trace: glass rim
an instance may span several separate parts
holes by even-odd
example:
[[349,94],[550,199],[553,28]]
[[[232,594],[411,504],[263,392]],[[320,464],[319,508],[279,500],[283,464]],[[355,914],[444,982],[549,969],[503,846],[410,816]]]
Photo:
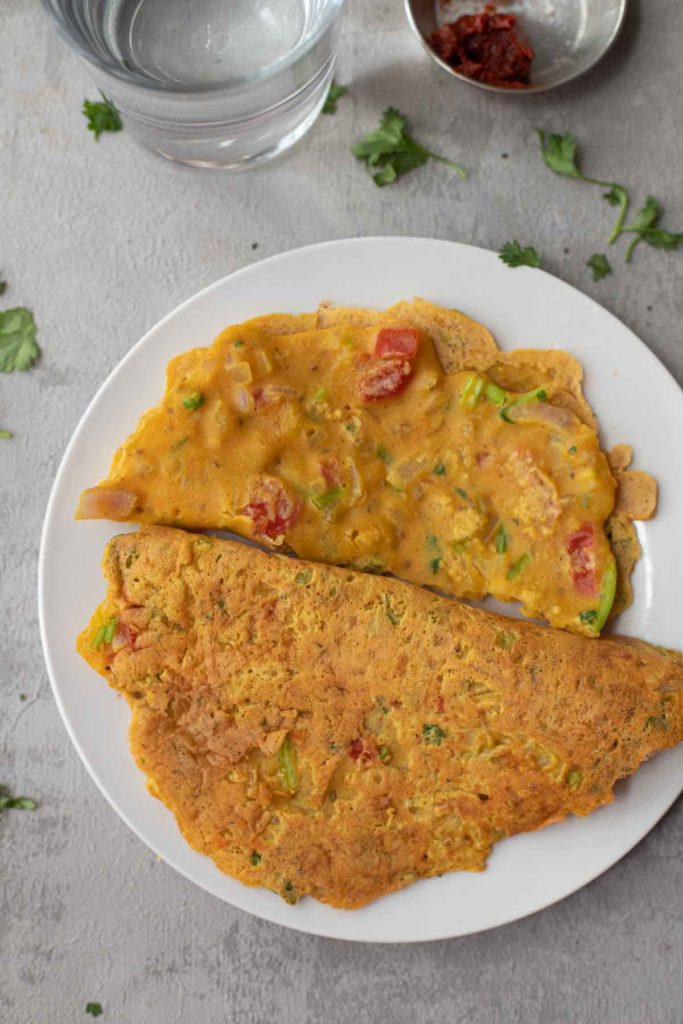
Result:
[[330,0],[330,9],[315,31],[305,39],[301,39],[291,51],[277,61],[263,68],[248,74],[228,77],[219,82],[202,85],[184,85],[179,83],[170,87],[164,83],[147,77],[114,61],[108,61],[83,44],[70,28],[58,7],[56,0],[42,0],[42,6],[51,17],[64,41],[86,62],[128,86],[133,86],[161,95],[180,95],[199,96],[222,93],[226,90],[258,83],[288,68],[318,43],[340,12],[346,0]]

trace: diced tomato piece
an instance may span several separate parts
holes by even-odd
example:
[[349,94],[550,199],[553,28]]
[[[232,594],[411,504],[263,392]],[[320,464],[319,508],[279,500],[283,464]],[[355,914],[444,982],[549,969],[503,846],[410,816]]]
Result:
[[584,523],[579,529],[575,531],[567,537],[566,546],[569,554],[579,549],[593,547],[595,536],[593,523]]
[[593,523],[584,523],[581,527],[567,537],[566,548],[569,555],[572,577],[575,590],[582,595],[595,595],[597,591],[594,558],[592,549],[594,545],[595,535]]
[[359,389],[362,399],[367,402],[391,398],[403,391],[413,375],[413,368],[409,360],[398,356],[389,356],[370,361],[364,370],[359,382]]
[[339,466],[336,460],[332,459],[322,459],[320,462],[321,473],[326,483],[330,486],[338,485],[341,481]]
[[374,353],[376,357],[401,356],[409,360],[413,359],[417,353],[419,340],[419,335],[417,329],[410,327],[388,327],[379,329],[375,342]]
[[275,541],[284,537],[297,518],[299,510],[299,505],[289,494],[282,482],[276,479],[268,479],[262,484],[249,503],[241,510],[241,514],[252,519],[254,526],[254,534],[265,536]]
[[374,760],[376,751],[373,745],[367,741],[361,738],[357,738],[351,744],[349,748],[349,756],[354,760],[363,763],[367,763]]
[[133,628],[126,623],[118,621],[112,642],[112,649],[115,653],[124,648],[134,650],[136,645],[137,633]]

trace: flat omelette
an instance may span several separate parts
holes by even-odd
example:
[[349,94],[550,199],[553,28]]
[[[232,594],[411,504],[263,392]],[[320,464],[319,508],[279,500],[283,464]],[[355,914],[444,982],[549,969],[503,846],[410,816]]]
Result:
[[237,543],[161,527],[147,527],[111,540],[103,562],[109,593],[78,641],[79,653],[129,702],[132,712],[130,747],[152,793],[172,810],[187,841],[226,873],[250,886],[266,886],[292,904],[307,894],[338,908],[356,908],[418,879],[458,870],[483,870],[492,844],[507,836],[544,827],[571,814],[583,816],[612,800],[615,781],[634,772],[644,759],[683,738],[683,655],[627,638],[589,638],[491,614],[397,580],[284,557]]
[[[656,498],[653,480],[639,489],[625,486],[633,476],[624,464],[613,468],[601,450],[595,420],[581,390],[581,367],[564,352],[521,350],[502,354],[487,329],[459,313],[416,300],[384,312],[322,308],[317,315],[263,317],[225,330],[209,349],[194,349],[171,361],[162,404],[147,412],[114,457],[108,479],[82,495],[78,516],[231,531],[309,559],[379,573],[387,573],[470,600],[490,594],[503,601],[519,601],[526,616],[597,637],[611,612],[630,602],[629,572],[640,552],[630,519],[652,515]],[[631,498],[615,513],[617,485]]]

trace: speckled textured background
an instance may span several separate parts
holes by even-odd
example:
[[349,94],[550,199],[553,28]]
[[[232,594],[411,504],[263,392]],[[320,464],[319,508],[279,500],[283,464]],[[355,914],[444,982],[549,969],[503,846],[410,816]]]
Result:
[[[51,482],[69,436],[99,383],[135,341],[164,314],[199,288],[259,257],[316,241],[361,234],[412,234],[456,239],[496,249],[511,236],[539,247],[548,269],[598,298],[638,333],[680,379],[683,375],[683,256],[640,250],[631,269],[616,260],[614,277],[594,285],[584,264],[591,252],[602,251],[611,212],[588,187],[551,176],[538,159],[533,128],[570,129],[583,141],[587,169],[623,180],[640,198],[651,191],[665,202],[672,226],[682,228],[680,14],[678,0],[631,0],[628,21],[616,49],[589,78],[544,98],[495,97],[450,82],[432,67],[408,32],[398,0],[351,0],[337,76],[352,87],[335,118],[323,118],[288,158],[240,178],[195,172],[168,165],[134,146],[125,133],[94,142],[79,111],[84,96],[96,93],[82,67],[60,42],[36,0],[0,0],[0,270],[11,286],[1,305],[26,305],[35,310],[44,356],[34,371],[0,380],[0,421],[17,435],[0,449],[0,582],[4,631],[0,653],[0,782],[41,801],[37,813],[7,812],[0,819],[0,1021],[4,1024],[65,1024],[84,1020],[87,1000],[104,1004],[103,1024],[174,1024],[178,1022],[381,1024],[678,1024],[683,1018],[681,895],[683,884],[683,805],[680,801],[641,845],[601,879],[553,908],[495,932],[420,947],[366,947],[303,936],[253,919],[194,888],[143,847],[104,802],[71,747],[49,689],[40,648],[34,592],[39,533]],[[378,191],[349,153],[349,142],[371,127],[389,102],[411,116],[418,138],[463,162],[473,173],[464,185],[440,165],[428,166],[390,188]]]

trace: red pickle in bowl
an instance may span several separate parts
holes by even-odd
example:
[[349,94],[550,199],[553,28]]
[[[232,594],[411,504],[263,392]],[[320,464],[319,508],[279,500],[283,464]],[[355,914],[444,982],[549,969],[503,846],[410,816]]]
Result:
[[518,30],[515,15],[485,13],[461,16],[455,22],[444,24],[433,32],[430,39],[431,45],[437,55],[462,75],[489,85],[505,88],[518,89],[528,87],[534,49]]

